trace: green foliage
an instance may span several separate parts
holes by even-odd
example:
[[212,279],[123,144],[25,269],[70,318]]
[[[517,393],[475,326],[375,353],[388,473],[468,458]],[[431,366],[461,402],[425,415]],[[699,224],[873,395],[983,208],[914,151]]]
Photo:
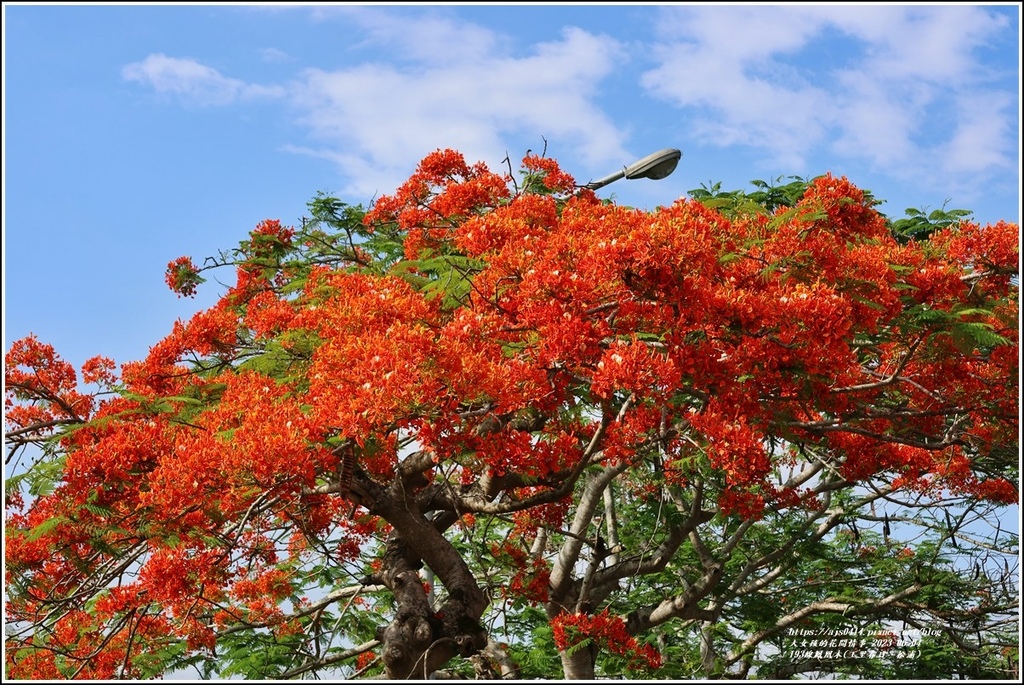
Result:
[[559,656],[554,646],[553,634],[543,611],[536,607],[524,607],[517,614],[508,616],[511,620],[505,627],[506,636],[510,638],[508,650],[511,658],[521,668],[520,677],[525,680],[534,680],[550,677],[553,663],[557,663]]
[[[351,206],[323,192],[319,192],[308,206],[312,216],[310,221],[304,223],[293,242],[304,250],[301,260],[297,260],[299,265],[341,267],[356,265],[369,266],[363,250],[374,258],[374,268],[385,268],[402,258],[403,253],[402,240],[398,232],[385,230],[371,231],[362,223],[365,212],[363,206]],[[303,284],[300,280],[292,287],[298,287]]]
[[906,216],[891,223],[891,229],[893,234],[899,242],[906,243],[912,240],[920,241],[927,240],[937,231],[957,224],[961,221],[969,219],[972,215],[972,211],[961,209],[946,209],[947,200],[942,207],[926,214],[926,209],[907,208],[904,212]]
[[[989,308],[971,306],[955,308],[951,310],[937,309],[922,305],[913,305],[905,308],[899,324],[906,329],[933,333],[936,341],[947,337],[961,353],[967,355],[975,354],[988,355],[995,347],[1012,344],[1005,336],[997,333],[991,323],[971,320],[991,313]],[[1000,302],[985,302],[988,306],[994,308]]]
[[67,522],[67,519],[60,517],[52,517],[45,520],[31,529],[27,535],[27,539],[31,541],[37,540],[46,535],[54,531],[60,525]]
[[[808,186],[816,177],[808,179],[797,176],[779,176],[769,181],[753,179],[750,183],[757,190],[751,191],[740,190],[722,191],[721,182],[709,182],[689,191],[690,197],[710,207],[718,210],[730,218],[747,214],[775,215],[780,209],[793,207],[804,195]],[[912,240],[924,241],[931,237],[936,231],[953,226],[972,217],[973,211],[962,209],[947,209],[948,199],[941,208],[928,212],[924,209],[906,208],[904,218],[888,219],[890,231],[897,241],[904,244]],[[876,199],[870,191],[864,190],[866,200],[872,205],[879,205],[884,202]]]
[[482,262],[457,254],[428,254],[416,260],[405,260],[394,265],[389,273],[399,276],[426,294],[429,299],[441,298],[443,307],[450,309],[463,305],[472,288],[472,279],[482,268]]
[[5,478],[4,484],[5,496],[24,489],[32,497],[39,497],[47,495],[53,492],[63,473],[65,460],[63,456],[49,456],[45,453],[36,459],[23,471]]

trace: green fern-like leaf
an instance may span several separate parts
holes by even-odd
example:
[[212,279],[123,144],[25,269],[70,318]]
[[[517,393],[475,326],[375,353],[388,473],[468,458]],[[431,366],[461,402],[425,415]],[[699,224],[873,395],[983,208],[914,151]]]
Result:
[[55,531],[60,524],[70,522],[66,517],[55,516],[45,520],[28,531],[27,538],[30,541],[34,541]]
[[975,349],[989,349],[997,346],[1010,344],[1006,338],[994,332],[990,324],[979,322],[956,323],[952,328],[951,333],[954,344],[961,352],[970,353]]
[[593,640],[591,637],[586,637],[573,645],[569,646],[566,650],[567,655],[571,656],[592,644]]

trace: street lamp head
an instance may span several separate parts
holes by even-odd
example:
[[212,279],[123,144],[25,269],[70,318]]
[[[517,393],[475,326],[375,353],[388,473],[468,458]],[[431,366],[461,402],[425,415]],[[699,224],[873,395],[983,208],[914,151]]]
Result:
[[644,178],[656,180],[664,178],[671,174],[675,169],[682,155],[680,150],[672,148],[667,148],[647,156],[639,160],[626,168],[624,174],[627,179]]
[[666,148],[645,157],[637,161],[617,172],[599,180],[587,184],[583,187],[594,190],[609,184],[621,178],[633,179],[644,178],[655,180],[665,178],[674,171],[682,154],[680,150],[672,148]]

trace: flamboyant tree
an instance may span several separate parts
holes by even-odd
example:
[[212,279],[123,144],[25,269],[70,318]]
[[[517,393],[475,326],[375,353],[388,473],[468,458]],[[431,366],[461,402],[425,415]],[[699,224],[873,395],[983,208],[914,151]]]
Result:
[[[205,676],[571,677],[782,677],[816,671],[883,677],[1012,677],[1017,645],[1016,532],[1000,520],[1018,498],[1018,226],[1002,222],[982,227],[944,210],[890,223],[870,195],[831,175],[741,194],[709,188],[650,212],[601,201],[544,157],[527,156],[520,181],[440,150],[424,159],[410,181],[367,211],[318,195],[301,229],[263,221],[239,247],[198,268],[186,257],[169,264],[167,282],[180,294],[192,294],[208,268],[234,266],[238,280],[213,307],[181,322],[141,360],[121,365],[97,356],[77,372],[32,336],[14,343],[5,359],[7,461],[24,460],[6,486],[6,676],[20,678],[142,678],[192,667]],[[856,635],[858,647],[802,649],[798,635]],[[906,629],[921,631],[909,652],[893,640]]]

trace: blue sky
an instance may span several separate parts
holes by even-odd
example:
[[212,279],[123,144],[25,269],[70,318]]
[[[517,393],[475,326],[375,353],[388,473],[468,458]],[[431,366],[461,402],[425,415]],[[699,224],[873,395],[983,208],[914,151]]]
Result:
[[707,182],[746,189],[750,180],[834,172],[886,199],[882,211],[899,217],[905,208],[971,208],[979,221],[1020,220],[1020,5],[602,5],[45,5],[3,4],[4,172],[4,345],[33,332],[76,365],[98,353],[122,362],[140,358],[181,319],[212,303],[221,288],[211,280],[195,299],[177,299],[162,282],[167,262],[183,254],[201,260],[235,245],[263,218],[298,224],[309,198],[322,189],[356,205],[393,191],[427,152],[449,146],[498,170],[507,153],[514,161],[543,147],[582,183],[600,177],[665,146],[684,150],[676,173],[661,181],[620,181],[598,192],[635,206],[666,204]]

